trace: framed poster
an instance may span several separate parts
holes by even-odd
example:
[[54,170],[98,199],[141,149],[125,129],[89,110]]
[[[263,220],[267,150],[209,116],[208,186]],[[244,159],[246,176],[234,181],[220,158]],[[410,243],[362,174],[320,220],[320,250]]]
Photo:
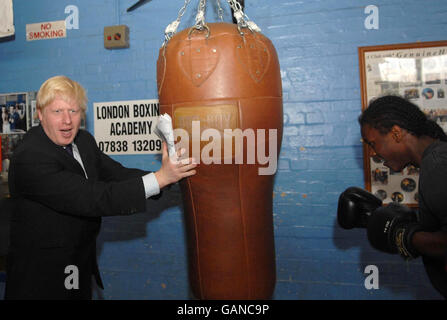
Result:
[[1,124],[0,131],[1,134],[24,133],[28,130],[29,126],[28,121],[27,121],[29,117],[27,117],[29,101],[28,94],[27,92],[21,92],[17,93],[0,94],[0,108],[1,116],[0,120]]
[[[420,107],[431,119],[435,121],[445,130],[447,129],[447,41],[438,41],[434,42],[422,42],[402,44],[358,47],[362,101],[362,111],[366,108],[371,101],[383,95],[399,95],[409,100]],[[410,206],[417,206],[419,172],[417,168],[411,166],[406,168],[401,172],[394,172],[383,164],[381,159],[371,157],[368,147],[364,144],[363,148],[364,160],[365,188],[387,203],[394,201]]]
[[0,94],[0,138],[1,154],[0,159],[1,163],[0,168],[0,198],[8,195],[8,179],[9,161],[14,151],[23,139],[25,133],[33,126],[32,105],[35,105],[35,101],[37,92],[33,91],[31,92],[19,92]]

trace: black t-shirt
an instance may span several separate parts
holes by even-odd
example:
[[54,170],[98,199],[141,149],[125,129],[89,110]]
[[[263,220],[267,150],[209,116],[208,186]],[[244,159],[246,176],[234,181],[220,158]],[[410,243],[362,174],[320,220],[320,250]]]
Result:
[[[419,185],[419,218],[424,230],[429,232],[442,231],[447,232],[447,142],[438,141],[429,145],[423,153],[420,170]],[[447,278],[446,261],[423,256],[423,260],[426,271],[434,287],[447,299]]]

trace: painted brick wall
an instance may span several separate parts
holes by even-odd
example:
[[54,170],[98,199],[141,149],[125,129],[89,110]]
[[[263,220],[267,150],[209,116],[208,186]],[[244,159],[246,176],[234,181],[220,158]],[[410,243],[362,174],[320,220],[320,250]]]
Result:
[[[445,40],[447,2],[442,0],[305,0],[246,0],[246,12],[273,42],[279,54],[284,93],[284,137],[274,191],[275,240],[277,260],[277,284],[274,299],[436,299],[440,297],[430,285],[420,260],[406,263],[398,257],[377,252],[368,245],[364,230],[344,231],[336,225],[337,196],[350,185],[363,186],[362,152],[359,129],[356,120],[360,112],[360,94],[357,46],[439,40]],[[87,128],[93,133],[92,102],[156,98],[156,62],[165,27],[176,18],[183,1],[169,1],[153,0],[130,14],[125,11],[137,0],[38,0],[34,1],[14,0],[16,37],[15,41],[0,43],[0,93],[36,90],[45,79],[58,74],[64,74],[82,83],[89,92],[89,106]],[[99,261],[106,289],[96,298],[115,299],[186,299],[190,297],[187,279],[186,251],[179,189],[175,186],[166,191],[161,201],[151,202],[149,212],[127,217],[105,217],[98,243]],[[64,8],[68,5],[79,6],[79,30],[68,30],[66,39],[25,42],[25,24],[65,19]],[[110,51],[103,48],[103,26],[125,24],[130,27],[130,49]],[[161,164],[156,156],[115,156],[126,166],[157,170]],[[364,268],[372,264],[380,269],[380,290],[366,290]],[[365,9],[369,4],[379,7],[379,30],[368,30],[364,27]],[[193,24],[196,1],[192,1],[179,29]],[[208,21],[217,20],[215,6],[208,2]],[[228,5],[222,0],[226,21],[230,21]]]

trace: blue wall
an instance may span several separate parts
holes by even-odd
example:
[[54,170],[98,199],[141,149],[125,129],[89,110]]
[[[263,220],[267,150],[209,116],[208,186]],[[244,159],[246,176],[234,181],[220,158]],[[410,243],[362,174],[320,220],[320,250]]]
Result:
[[[325,0],[246,0],[246,12],[273,42],[279,54],[284,92],[284,136],[274,194],[275,239],[277,260],[277,284],[274,299],[436,299],[441,298],[430,285],[420,260],[406,263],[397,256],[383,254],[370,248],[364,230],[344,231],[335,224],[338,195],[350,185],[363,186],[362,150],[357,119],[361,108],[357,46],[440,40],[445,39],[447,2],[442,0]],[[58,74],[64,74],[82,83],[89,92],[89,106],[87,128],[93,133],[92,102],[157,98],[156,85],[156,62],[165,27],[176,18],[184,0],[153,0],[130,14],[125,11],[137,0],[14,0],[16,40],[0,44],[0,93],[36,90],[45,79]],[[183,222],[179,190],[175,186],[165,192],[162,202],[151,202],[150,212],[127,217],[105,217],[98,243],[99,261],[106,289],[97,298],[114,299],[189,299]],[[79,7],[79,30],[67,30],[67,39],[26,42],[25,37],[25,24],[66,19],[64,8],[71,4]],[[125,24],[130,28],[130,49],[106,50],[103,46],[103,26]],[[161,164],[156,156],[115,156],[126,166],[157,170]],[[364,8],[369,5],[378,5],[380,21],[379,30],[366,30]],[[366,290],[364,268],[372,264],[379,268],[380,290]],[[179,29],[192,25],[197,1],[192,1]],[[217,21],[212,1],[208,1],[208,21]],[[226,21],[230,21],[228,5],[222,0]]]

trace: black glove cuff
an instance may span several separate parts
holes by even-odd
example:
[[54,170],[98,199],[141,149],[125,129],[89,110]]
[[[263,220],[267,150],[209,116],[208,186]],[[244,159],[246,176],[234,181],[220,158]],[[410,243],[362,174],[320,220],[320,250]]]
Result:
[[395,243],[399,253],[404,259],[409,260],[416,258],[420,255],[417,251],[412,244],[412,240],[414,233],[418,232],[423,230],[421,226],[417,223],[411,223],[397,228],[395,235]]

